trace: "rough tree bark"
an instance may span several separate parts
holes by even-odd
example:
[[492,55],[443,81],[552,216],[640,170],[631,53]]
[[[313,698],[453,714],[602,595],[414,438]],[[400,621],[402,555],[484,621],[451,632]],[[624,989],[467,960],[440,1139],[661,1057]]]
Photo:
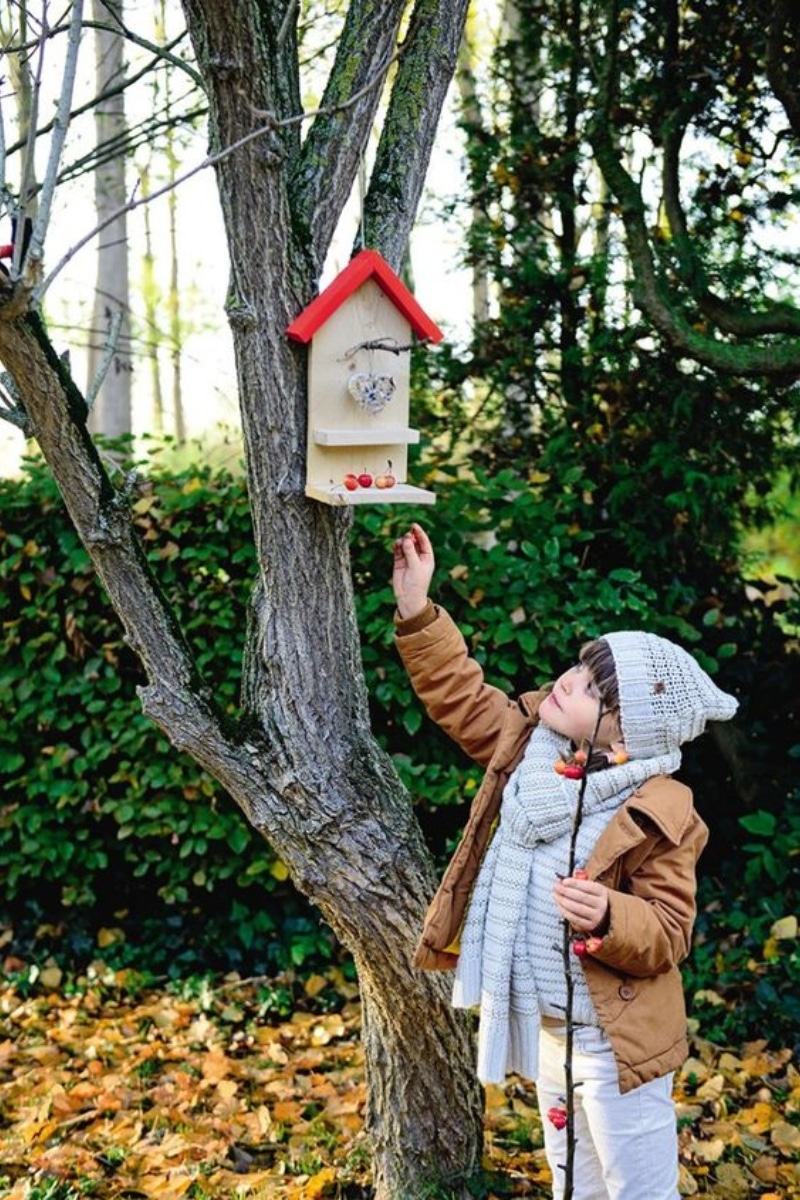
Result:
[[61,488],[65,503],[148,676],[141,705],[176,747],[186,750],[223,785],[288,866],[295,884],[316,906],[354,956],[360,979],[369,1100],[365,1123],[372,1142],[376,1200],[413,1200],[436,1189],[456,1197],[481,1160],[482,1096],[475,1079],[469,1022],[450,1008],[448,980],[416,972],[411,963],[417,932],[434,883],[431,863],[406,794],[370,732],[348,555],[349,513],[313,503],[304,497],[305,353],[285,338],[285,328],[315,293],[319,272],[375,118],[382,72],[393,59],[394,83],[364,214],[370,243],[398,269],[414,217],[441,105],[455,65],[466,0],[418,0],[398,56],[402,0],[350,4],[322,109],[303,141],[297,116],[301,111],[294,5],[239,4],[235,15],[217,0],[184,0],[185,13],[209,96],[212,149],[222,151],[263,124],[265,132],[218,162],[217,173],[232,264],[227,310],[235,346],[248,476],[259,568],[254,582],[243,674],[244,725],[233,730],[214,705],[213,681],[202,680],[145,559],[129,519],[127,490],[111,487],[86,427],[86,403],[50,343],[23,283],[0,279],[0,358],[16,382],[27,433],[36,439]]

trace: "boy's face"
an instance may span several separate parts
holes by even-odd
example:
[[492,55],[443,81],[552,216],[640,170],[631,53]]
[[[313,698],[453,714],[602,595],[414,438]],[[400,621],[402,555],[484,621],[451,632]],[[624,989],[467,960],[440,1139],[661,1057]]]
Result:
[[[591,673],[585,665],[579,662],[556,680],[552,690],[542,703],[539,710],[540,719],[551,729],[568,738],[577,746],[590,741],[596,727],[600,698]],[[605,713],[601,720],[595,741],[595,749],[603,750],[620,741],[621,735],[617,714]]]

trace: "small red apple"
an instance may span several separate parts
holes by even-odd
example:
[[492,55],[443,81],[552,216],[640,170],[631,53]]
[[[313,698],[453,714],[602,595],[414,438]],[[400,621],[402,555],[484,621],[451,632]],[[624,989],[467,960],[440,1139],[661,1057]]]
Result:
[[373,482],[373,476],[365,469],[357,478],[358,484],[362,487],[367,488],[371,486]]
[[375,483],[376,487],[384,489],[393,487],[396,483],[396,478],[392,472],[392,465],[391,461],[387,460],[387,471],[376,478]]
[[359,479],[354,473],[349,473],[344,476],[343,484],[346,489],[351,491],[356,490],[359,486]]

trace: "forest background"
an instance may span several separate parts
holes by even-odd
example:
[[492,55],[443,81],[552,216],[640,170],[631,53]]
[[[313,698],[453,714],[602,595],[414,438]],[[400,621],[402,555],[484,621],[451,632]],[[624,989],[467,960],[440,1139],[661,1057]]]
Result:
[[[685,974],[692,1025],[700,1040],[728,1050],[761,1041],[776,1055],[793,1051],[797,1032],[798,659],[797,394],[798,137],[770,70],[767,7],[713,5],[715,21],[684,11],[680,52],[663,54],[671,30],[630,9],[616,12],[636,45],[638,74],[605,110],[625,147],[620,183],[601,132],[580,127],[586,90],[577,10],[537,4],[503,9],[493,26],[472,12],[438,154],[455,159],[460,191],[427,196],[424,210],[439,239],[458,228],[464,256],[444,279],[432,282],[430,243],[404,264],[405,276],[442,327],[461,309],[442,348],[414,353],[414,420],[425,436],[410,470],[438,495],[434,510],[358,508],[349,534],[354,595],[372,730],[406,786],[437,864],[453,845],[478,774],[424,721],[392,652],[388,569],[391,538],[414,517],[433,529],[439,557],[439,595],[459,621],[490,678],[513,692],[552,675],[583,639],[606,627],[639,623],[685,642],[741,701],[740,720],[686,753],[682,771],[713,831],[702,874],[696,945]],[[201,978],[258,977],[252,1009],[239,1008],[234,1033],[289,1019],[291,1012],[342,1013],[355,997],[356,973],[347,950],[299,889],[282,855],[260,836],[212,774],[175,749],[142,711],[137,690],[148,682],[35,446],[0,485],[2,603],[0,864],[3,876],[5,1011],[50,995],[128,994],[160,977],[178,990]],[[131,325],[116,336],[105,392],[121,379],[130,389],[98,400],[96,440],[116,472],[138,469],[132,524],[223,711],[237,716],[249,598],[257,560],[235,411],[225,403],[223,429],[189,439],[186,415],[208,383],[184,376],[187,344],[223,346],[224,237],[213,236],[211,295],[219,280],[219,318],[201,307],[176,235],[182,224],[179,188],[163,235],[154,229],[158,205],[137,207],[141,280],[122,306]],[[122,144],[76,159],[75,181],[92,165],[129,161],[164,138],[167,165],[140,167],[140,188],[152,188],[152,171],[173,183],[205,117],[202,96],[191,91],[150,105],[164,124],[127,125]],[[797,1083],[780,1057],[764,1072],[783,1125],[774,1158],[761,1146],[734,1156],[749,1194],[793,1194]],[[80,364],[75,278],[49,293],[44,310],[55,342],[62,327]],[[641,187],[651,224],[641,230],[658,265],[660,285],[647,297],[647,264],[626,206],[628,179]],[[357,189],[326,270],[335,272],[364,219]],[[284,1160],[302,1188],[345,1189],[291,1153]],[[104,301],[86,323],[86,340],[101,357],[114,305]],[[683,111],[671,110],[668,70],[696,83]],[[309,59],[324,61],[324,43],[338,26],[309,24]],[[131,435],[108,445],[102,437],[105,401]],[[725,1186],[726,1174],[697,1154],[701,1190]],[[176,13],[165,7],[150,41],[164,44]],[[796,63],[797,29],[791,27],[783,50]],[[68,244],[75,221],[54,224]],[[7,413],[15,413],[13,388],[5,378]],[[63,212],[82,211],[63,189]],[[675,140],[690,143],[677,169]],[[198,1172],[183,1181],[206,1195]]]

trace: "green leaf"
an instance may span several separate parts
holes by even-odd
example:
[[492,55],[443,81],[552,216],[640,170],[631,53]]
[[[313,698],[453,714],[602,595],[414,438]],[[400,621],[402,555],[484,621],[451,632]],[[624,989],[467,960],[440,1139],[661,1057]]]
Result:
[[747,831],[765,837],[771,837],[775,834],[777,827],[777,819],[773,814],[762,810],[757,812],[740,817],[739,822]]

